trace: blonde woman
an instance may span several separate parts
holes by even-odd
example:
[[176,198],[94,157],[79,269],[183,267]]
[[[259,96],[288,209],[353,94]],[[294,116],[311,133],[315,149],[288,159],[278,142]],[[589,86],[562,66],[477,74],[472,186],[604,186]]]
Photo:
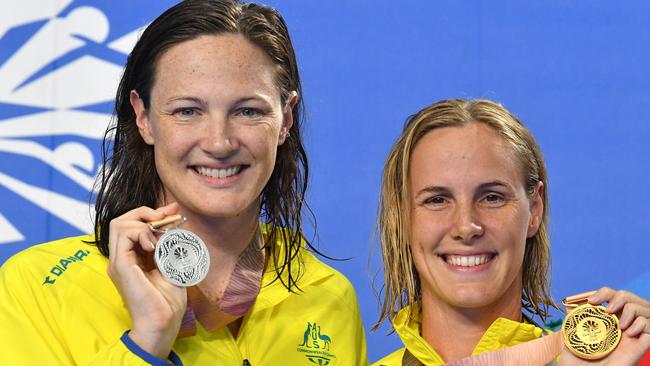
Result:
[[[550,295],[547,174],[540,149],[526,127],[501,105],[487,100],[444,100],[427,107],[409,118],[403,132],[393,147],[385,164],[378,222],[385,270],[385,289],[379,323],[390,320],[405,346],[379,361],[375,365],[439,365],[473,355],[519,344],[541,337],[545,332],[530,319],[535,316],[546,318],[550,307],[557,307]],[[650,345],[650,303],[629,292],[601,288],[587,300],[594,305],[609,301],[608,312],[618,314],[623,335],[618,348],[601,362],[619,365],[633,365]],[[564,350],[559,361],[563,364],[578,364],[583,361]]]

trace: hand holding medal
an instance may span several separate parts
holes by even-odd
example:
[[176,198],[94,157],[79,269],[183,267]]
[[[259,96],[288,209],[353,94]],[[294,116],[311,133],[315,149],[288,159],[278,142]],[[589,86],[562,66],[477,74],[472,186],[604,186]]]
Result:
[[[595,291],[565,298],[563,302],[569,311],[563,323],[563,328],[565,348],[560,358],[560,365],[634,365],[650,347],[650,302],[626,291],[618,291],[605,287]],[[602,303],[608,303],[608,306],[601,306]]]
[[156,209],[143,206],[132,210],[112,220],[110,224],[109,243],[110,250],[108,270],[108,274],[118,290],[131,318],[132,326],[128,336],[144,350],[157,357],[166,358],[177,336],[187,304],[187,290],[171,283],[161,273],[156,266],[153,254],[158,239],[146,222],[157,221],[178,213],[178,205],[173,203]]

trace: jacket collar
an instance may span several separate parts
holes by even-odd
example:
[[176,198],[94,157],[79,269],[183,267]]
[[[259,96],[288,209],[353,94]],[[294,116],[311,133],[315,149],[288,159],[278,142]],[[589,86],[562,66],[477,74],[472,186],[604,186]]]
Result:
[[[400,310],[393,320],[393,326],[404,344],[411,354],[416,357],[424,364],[444,364],[445,362],[442,358],[428,343],[421,335],[421,305],[419,302],[410,305]],[[479,341],[472,353],[474,355],[507,347],[530,341],[540,337],[542,334],[543,330],[531,324],[518,322],[505,318],[497,318],[490,326]],[[414,315],[411,320],[411,313]]]

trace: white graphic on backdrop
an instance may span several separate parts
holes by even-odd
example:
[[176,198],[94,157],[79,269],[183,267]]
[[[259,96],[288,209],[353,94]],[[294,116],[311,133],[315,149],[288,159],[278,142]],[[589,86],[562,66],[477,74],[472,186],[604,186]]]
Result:
[[5,242],[12,242],[21,241],[25,239],[23,235],[0,213],[0,231],[1,239]]
[[[86,192],[91,193],[99,164],[90,147],[77,141],[72,141],[73,137],[88,139],[98,145],[110,119],[110,114],[76,109],[112,101],[122,70],[122,65],[102,59],[90,53],[57,62],[66,56],[87,46],[98,46],[126,55],[132,48],[141,29],[137,29],[107,44],[110,27],[109,19],[98,8],[81,6],[65,12],[65,16],[57,16],[73,1],[59,1],[23,0],[12,5],[13,10],[0,12],[0,39],[14,28],[37,21],[46,22],[0,66],[0,103],[26,108],[33,108],[34,112],[0,120],[0,153],[13,154],[32,159],[64,176]],[[93,228],[87,198],[54,191],[49,188],[28,183],[15,174],[11,176],[0,165],[0,185],[20,197],[81,231],[86,232]],[[25,233],[20,232],[12,221],[20,218],[6,217],[0,204],[0,245],[25,240]],[[55,147],[44,145],[41,138],[57,136],[64,140]]]
[[73,1],[71,0],[52,0],[48,1],[38,0],[21,0],[20,2],[12,3],[11,8],[6,4],[0,14],[0,38],[2,38],[8,30],[17,25],[26,24],[39,20],[53,17],[61,11]]

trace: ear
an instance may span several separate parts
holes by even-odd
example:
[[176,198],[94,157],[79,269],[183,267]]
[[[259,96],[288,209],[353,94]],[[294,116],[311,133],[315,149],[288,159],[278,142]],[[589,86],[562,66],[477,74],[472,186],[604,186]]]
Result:
[[545,187],[541,181],[539,181],[536,186],[533,194],[529,197],[530,219],[529,225],[527,231],[527,237],[529,238],[534,236],[537,232],[541,224],[543,216],[544,210],[544,199],[543,201],[544,191]]
[[293,124],[293,109],[297,103],[299,97],[296,91],[291,91],[289,95],[289,99],[286,104],[284,108],[282,125],[279,136],[278,145],[282,145],[286,140],[289,135],[289,132]]
[[153,135],[151,129],[151,124],[150,124],[147,111],[144,105],[144,103],[135,90],[131,90],[130,95],[130,102],[136,116],[136,125],[138,126],[139,132],[145,143],[149,145],[154,145],[154,140]]

